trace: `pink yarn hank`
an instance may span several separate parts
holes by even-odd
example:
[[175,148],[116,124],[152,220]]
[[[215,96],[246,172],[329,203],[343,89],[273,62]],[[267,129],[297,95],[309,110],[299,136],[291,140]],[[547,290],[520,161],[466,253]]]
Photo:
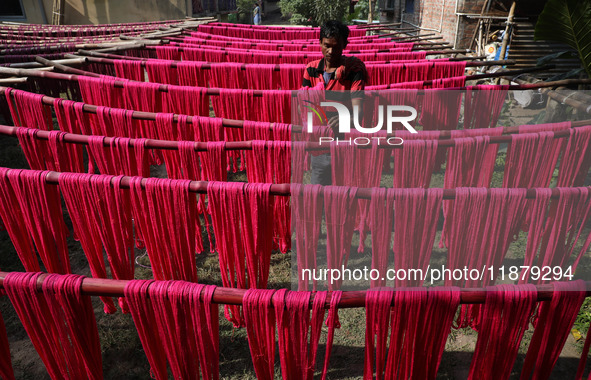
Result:
[[15,379],[11,361],[11,357],[8,339],[4,322],[1,313],[0,316],[0,376],[4,379],[9,380],[13,380]]
[[554,366],[566,341],[583,302],[585,298],[586,286],[584,281],[579,280],[571,282],[553,282],[554,289],[551,301],[540,302],[537,323],[525,359],[520,379],[542,380],[550,378]]
[[314,290],[316,290],[316,280],[304,275],[304,270],[316,271],[316,260],[317,248],[322,219],[322,213],[323,205],[320,196],[322,189],[322,185],[304,185],[295,183],[291,185],[291,198],[295,232],[296,250],[298,273],[298,289],[302,291],[307,290],[311,281]]
[[[364,379],[374,379],[373,361],[375,357],[375,379],[395,379],[400,378],[435,379],[447,338],[450,332],[453,319],[460,301],[460,292],[458,288],[441,288],[430,290],[423,288],[411,288],[397,291],[387,288],[377,288],[366,293],[366,338]],[[389,349],[386,357],[388,331],[391,325]],[[434,319],[438,323],[431,323]]]
[[25,224],[19,228],[26,228],[31,236],[47,271],[51,273],[71,273],[70,264],[66,239],[68,231],[63,218],[60,195],[57,187],[49,184],[44,180],[48,172],[23,170],[9,170],[6,175],[11,185],[14,189]]
[[132,177],[130,181],[130,189],[132,209],[135,221],[139,225],[146,247],[154,275],[155,280],[183,280],[197,283],[196,259],[195,254],[196,250],[202,251],[202,246],[197,246],[201,239],[196,239],[197,231],[201,231],[196,213],[197,200],[195,196],[189,192],[190,181],[152,178],[145,179],[145,191],[142,187],[142,177]]
[[218,306],[212,302],[215,286],[211,286],[180,281],[135,280],[127,283],[124,292],[143,347],[151,367],[151,372],[156,379],[161,380],[168,379],[166,364],[168,362],[174,378],[199,380],[199,368],[203,378],[210,380],[219,379],[219,339]]
[[[93,278],[107,278],[106,269],[103,257],[103,247],[100,236],[100,226],[97,222],[97,217],[94,206],[101,200],[93,198],[91,188],[91,180],[92,176],[87,174],[61,173],[59,177],[59,185],[73,225],[74,231],[80,242],[89,264]],[[111,315],[117,311],[111,297],[100,297],[104,304],[104,312]]]
[[4,288],[34,346],[46,367],[52,379],[103,379],[101,352],[97,326],[90,297],[82,295],[81,288],[84,277],[76,275],[61,275],[49,274],[43,279],[42,291],[38,292],[38,280],[42,273],[13,273],[7,274],[4,280]]
[[[249,288],[266,288],[269,272],[272,247],[272,225],[267,222],[272,219],[272,198],[269,194],[270,190],[270,184],[223,183],[213,181],[208,184],[207,192],[213,227],[220,259],[220,267],[222,282],[226,287]],[[244,320],[239,306],[226,305],[225,312],[226,318],[236,326],[244,326]]]
[[21,262],[27,272],[40,272],[40,267],[37,258],[33,250],[33,243],[32,238],[25,226],[25,217],[19,206],[18,200],[14,188],[10,183],[7,174],[10,170],[6,168],[0,168],[0,217]]
[[[324,186],[324,203],[327,234],[327,241],[326,245],[327,253],[327,268],[340,270],[342,266],[346,267],[349,255],[356,214],[357,199],[355,198],[357,191],[357,187],[352,187]],[[342,278],[327,284],[329,290],[338,290],[342,283]]]
[[537,297],[537,291],[535,285],[519,285],[503,284],[495,287],[487,287],[485,303],[481,308],[480,327],[477,341],[470,368],[469,379],[508,379],[510,375],[517,356],[520,343],[527,328],[531,315],[535,308]]
[[247,332],[250,351],[257,379],[264,380],[274,380],[275,343],[275,312],[272,308],[272,299],[276,290],[272,289],[248,289],[243,296],[243,300],[244,318]]
[[[295,380],[299,379],[312,380],[314,372],[316,357],[324,313],[324,306],[327,296],[327,292],[316,292],[312,306],[312,317],[311,321],[309,308],[311,292],[290,292],[282,289],[277,291],[273,300],[278,332],[279,350],[283,380]],[[308,338],[310,328],[310,337]]]
[[[394,211],[394,240],[393,244],[394,258],[394,268],[399,269],[419,269],[426,271],[429,264],[434,243],[443,196],[443,189],[393,189],[394,199],[393,203]],[[395,287],[420,286],[424,285],[420,279],[409,278],[404,280],[396,279]],[[384,228],[390,228],[391,224],[387,224]]]

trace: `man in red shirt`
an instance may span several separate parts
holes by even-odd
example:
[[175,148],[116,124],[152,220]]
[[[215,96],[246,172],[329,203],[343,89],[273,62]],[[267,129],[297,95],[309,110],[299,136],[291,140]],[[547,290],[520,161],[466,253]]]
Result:
[[[332,92],[326,94],[327,100],[339,100],[348,105],[357,105],[361,108],[361,100],[367,79],[367,71],[363,62],[356,57],[344,56],[343,52],[348,43],[349,28],[341,22],[332,20],[322,25],[320,29],[320,42],[323,58],[309,63],[304,73],[303,86],[313,87],[323,82],[325,90]],[[331,158],[329,154],[311,156],[311,165],[312,171],[311,180],[313,184],[331,185]],[[327,112],[329,119],[329,124],[333,129],[336,138],[338,136],[338,114]],[[334,96],[338,94],[351,96]]]
[[351,98],[354,99],[357,91],[357,95],[364,90],[367,79],[367,72],[364,63],[356,57],[346,56],[342,54],[348,43],[349,30],[347,26],[338,21],[327,21],[320,29],[320,42],[322,53],[324,58],[310,62],[307,67],[304,73],[303,86],[313,87],[320,83],[324,83],[325,90],[330,91],[352,91]]

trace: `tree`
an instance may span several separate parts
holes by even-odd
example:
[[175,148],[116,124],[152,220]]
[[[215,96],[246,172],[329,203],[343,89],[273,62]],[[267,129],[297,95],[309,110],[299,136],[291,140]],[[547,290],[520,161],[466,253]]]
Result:
[[345,17],[349,8],[349,0],[333,0],[325,1],[303,0],[280,0],[279,6],[284,17],[289,17],[290,23],[316,26],[320,25],[329,20],[337,20],[346,21]]
[[254,8],[254,4],[258,1],[256,0],[237,0],[236,2],[238,15],[237,20],[240,23],[252,24],[252,13]]
[[534,39],[554,41],[565,43],[577,51],[583,66],[590,78],[591,76],[591,0],[549,0],[546,4],[538,19],[535,29]]

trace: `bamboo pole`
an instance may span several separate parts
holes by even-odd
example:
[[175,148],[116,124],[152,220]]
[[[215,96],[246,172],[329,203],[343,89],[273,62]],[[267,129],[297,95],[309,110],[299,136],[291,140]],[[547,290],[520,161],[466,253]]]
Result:
[[561,95],[563,95],[569,98],[572,98],[583,103],[587,104],[591,104],[591,95],[589,95],[579,90],[571,90],[563,87],[559,87],[554,90],[556,92]]
[[[291,196],[291,184],[271,184],[269,190],[271,195],[278,196]],[[188,188],[189,192],[200,194],[207,194],[207,189],[210,181],[190,181]],[[45,177],[44,179],[47,184],[55,185],[59,185],[59,178],[63,173],[51,171],[44,171]],[[355,199],[371,199],[373,188],[358,188]],[[443,189],[442,199],[447,200],[454,200],[456,197],[456,189]],[[134,177],[128,176],[121,176],[120,188],[129,189],[131,181]],[[537,195],[536,190],[527,188],[525,198],[528,199],[535,199]],[[551,199],[557,199],[560,195],[559,189],[551,188]],[[144,188],[149,178],[142,178],[140,185]],[[488,196],[490,196],[492,188],[487,189]],[[322,196],[322,191],[320,195]]]
[[0,86],[7,85],[11,85],[15,84],[26,83],[28,80],[28,78],[24,77],[26,78],[0,78]]
[[[119,59],[126,59],[129,57],[111,55],[107,57],[101,53],[97,53],[92,51],[81,50],[78,52],[82,55],[87,55],[89,63],[90,62],[108,64],[114,64],[114,60]],[[490,66],[499,65],[511,65],[516,62],[513,60],[506,60],[502,61],[477,61],[467,62],[465,66],[470,67]],[[380,64],[395,64],[400,63],[397,61],[380,61]],[[151,60],[148,58],[139,58],[144,66],[146,61]],[[210,64],[204,64],[200,69],[210,69]],[[280,68],[280,64],[277,64],[274,70],[279,72]],[[305,55],[301,58],[304,60],[313,58]],[[176,67],[176,60],[171,65],[172,68]],[[371,66],[371,60],[365,63]],[[276,55],[281,59],[282,54]],[[242,70],[246,69],[243,65]],[[227,51],[225,55],[229,54]],[[312,56],[318,56],[316,54]],[[244,65],[249,65],[245,63]]]
[[506,27],[501,47],[500,56],[499,56],[502,60],[505,57],[508,44],[510,37],[510,35],[512,31],[513,21],[516,5],[516,1],[513,1],[512,5],[510,9],[506,23]]
[[[67,74],[43,71],[44,70],[23,69],[19,69],[0,67],[0,75],[27,77],[43,77],[52,79],[71,80],[77,80],[78,75],[74,74]],[[548,69],[548,66],[546,66],[510,71],[510,70],[499,72],[466,76],[466,81],[510,75],[515,75]],[[537,84],[510,86],[509,89],[537,88],[541,88],[549,85]],[[208,89],[207,95],[219,95],[219,89]],[[262,96],[263,90],[253,90],[253,96]],[[117,87],[123,87],[124,83],[123,81],[115,81],[114,85]],[[168,90],[168,85],[160,85],[159,90],[165,92]],[[586,83],[584,79],[574,80],[577,83]],[[51,71],[51,67],[46,69]],[[429,81],[425,81],[427,84]]]
[[[81,65],[87,63],[87,57],[77,57],[75,58],[70,58],[57,60],[50,61],[56,63],[63,65]],[[38,62],[24,62],[22,63],[17,63],[11,64],[7,67],[13,68],[34,69],[45,67],[46,66]]]
[[[368,1],[369,5],[368,14],[367,24],[368,26],[372,26],[373,25],[374,15],[374,0],[370,0]],[[372,30],[367,30],[371,33],[376,29],[370,29]]]
[[54,0],[53,11],[53,20],[52,24],[55,25],[62,25],[64,20],[65,4],[65,0]]
[[591,103],[587,102],[582,102],[569,97],[569,95],[563,95],[547,87],[557,87],[578,84],[591,84],[591,79],[568,79],[554,82],[556,84],[552,86],[545,85],[545,84],[553,82],[546,82],[529,83],[520,79],[514,78],[504,78],[507,80],[513,81],[522,84],[539,86],[544,84],[544,87],[529,87],[532,88],[539,88],[542,93],[555,100],[563,104],[566,104],[581,111],[591,115]]
[[[430,33],[426,34],[413,36],[404,36],[394,37],[390,38],[395,42],[398,42],[402,40],[404,40],[413,39],[410,41],[431,40],[442,40],[443,38],[442,36],[438,36],[434,33]],[[430,36],[436,36],[437,37],[432,37]],[[432,38],[426,38],[430,37]]]
[[[33,24],[19,24],[12,26],[8,26],[4,21],[0,27],[0,30],[13,30],[25,34],[34,35],[39,33],[39,32],[47,34],[51,33],[55,34],[67,31],[71,33],[80,32],[85,33],[90,31],[117,32],[119,29],[124,28],[128,30],[141,31],[150,30],[150,27],[156,28],[159,25],[168,25],[173,26],[186,24],[188,22],[178,20],[180,21],[166,22],[159,21],[150,23],[144,23],[140,25],[129,23],[93,25],[94,26],[85,25],[81,26],[77,25],[62,25],[58,26],[54,25]],[[23,25],[27,27],[27,30],[22,30]]]
[[[82,294],[90,296],[121,297],[125,296],[124,291],[126,284],[130,281],[126,280],[103,279],[86,277],[82,281],[81,290]],[[240,289],[221,287],[216,287],[212,296],[212,302],[216,304],[237,305],[241,305],[246,289]],[[343,291],[338,306],[339,309],[365,307],[365,298],[368,291]],[[482,288],[465,289],[460,289],[460,304],[482,304],[485,302],[487,290]],[[536,301],[547,301],[551,300],[554,293],[554,289],[552,284],[545,285],[536,285],[537,295]],[[48,274],[41,274],[37,280],[37,291],[41,293],[43,283]],[[328,293],[324,306],[325,309],[329,309],[332,296],[332,292]],[[9,272],[0,272],[0,288],[4,287],[4,280]],[[591,296],[591,282],[586,282],[586,297]],[[313,305],[315,294],[311,293],[309,308]],[[406,291],[402,287],[399,291]],[[436,291],[435,287],[432,291]]]
[[[242,52],[261,53],[288,54],[287,55],[298,52],[282,50],[280,51],[256,49],[256,45],[246,49],[238,49]],[[460,53],[462,54],[469,53],[469,50],[461,49],[429,50],[425,49],[423,50],[428,51],[427,55],[456,54]],[[84,55],[91,55],[99,57],[112,58],[116,59],[122,56],[114,56],[116,55],[109,56],[104,53],[94,51],[84,50]],[[186,47],[176,46],[179,52],[183,52],[187,49],[210,50],[207,45],[195,45],[195,47]],[[236,51],[235,48],[219,46],[216,46],[214,50],[217,51]],[[345,54],[363,54],[368,53],[368,51],[362,50],[347,50]],[[393,47],[392,49],[378,49],[373,51],[379,53],[395,53],[391,50],[397,48]],[[316,51],[305,51],[306,53],[315,54],[321,54],[320,50]],[[145,60],[150,58],[130,57],[125,57],[129,59],[136,59]],[[156,49],[156,46],[146,46],[145,49],[150,50]],[[311,45],[303,45],[302,48],[306,48]],[[416,52],[421,50],[414,50],[411,52]],[[279,47],[283,47],[286,45],[279,45]],[[478,58],[483,58],[486,56],[482,56]]]
[[[157,113],[140,111],[132,111],[131,119],[154,121],[156,120]],[[222,126],[228,128],[242,128],[244,124],[244,120],[237,120],[231,119],[221,118],[222,122]],[[83,104],[83,112],[94,114],[98,113],[97,112],[98,106],[87,104]],[[51,97],[43,95],[42,99],[42,103],[49,106],[53,106],[56,98]],[[194,116],[187,116],[187,123],[192,124]],[[178,114],[175,114],[173,118],[173,122],[178,122]],[[4,93],[7,88],[0,86],[0,93]],[[26,78],[18,78],[21,79],[28,79]],[[199,118],[197,115],[195,118]]]
[[365,29],[378,28],[388,26],[397,26],[402,24],[400,23],[382,23],[377,25],[373,24],[361,25],[357,25],[357,28],[361,29]]
[[[158,113],[138,111],[132,111],[131,115],[132,119],[155,121]],[[245,121],[222,118],[222,126],[228,128],[242,128]],[[95,114],[97,113],[97,106],[88,104],[83,104],[83,112]],[[509,89],[538,88],[539,84],[524,84],[526,85],[510,86]],[[48,96],[42,96],[42,103],[52,107],[56,99]],[[572,123],[573,127],[577,127],[589,125],[590,121],[579,121]],[[518,129],[514,127],[505,127],[504,133],[518,133]],[[451,137],[451,132],[447,131],[441,131],[441,138],[446,139]],[[301,133],[302,129],[301,126],[294,126],[292,128],[292,133]],[[188,116],[187,121],[189,124],[193,123],[193,116]],[[0,93],[4,93],[8,89],[4,87],[0,87]],[[178,116],[176,113],[173,117],[173,122],[178,122]],[[501,73],[493,73],[490,75],[498,75],[510,73],[508,71]],[[553,82],[545,82],[544,84],[548,86],[552,85]],[[433,81],[425,81],[425,85],[428,85],[428,83]],[[465,78],[469,79],[472,77],[468,76]],[[523,72],[523,70],[518,70],[518,72]],[[481,74],[478,79],[482,78]],[[455,90],[463,90],[459,88]],[[60,74],[67,76],[66,74]]]
[[[13,137],[17,137],[17,130],[28,129],[35,130],[34,139],[48,141],[52,132],[31,128],[0,125],[0,134]],[[146,139],[144,147],[148,149],[167,150],[179,150],[179,141],[151,139]],[[64,132],[60,137],[63,142],[82,145],[88,145],[91,138],[97,136],[91,136]],[[489,136],[489,144],[512,144],[512,139],[511,135],[520,133],[518,127],[505,127],[508,128],[513,128],[512,133],[501,136]],[[232,142],[226,142],[224,146],[224,150],[252,150],[252,141],[236,141]],[[451,137],[451,134],[443,138],[438,138],[438,148],[446,149],[454,147],[456,139]],[[321,151],[329,149],[326,143],[310,142],[305,142],[305,149],[309,151]],[[208,142],[194,142],[192,150],[204,152],[208,151]],[[559,139],[571,137],[569,129],[554,132],[553,138]],[[384,144],[377,147],[380,149],[404,149],[404,144],[396,145]],[[115,137],[103,136],[103,145],[108,148],[112,141],[120,137]],[[136,142],[136,138],[129,138],[129,144],[131,148],[135,147]],[[577,123],[577,125],[584,126],[589,126],[591,123],[589,120]],[[371,145],[359,145],[359,149],[372,149]],[[267,141],[265,147],[266,148],[270,147],[274,141]],[[387,137],[398,137],[393,134]]]
[[[121,48],[121,50],[126,50],[132,48],[142,47],[144,46],[136,43],[131,44],[128,42],[106,42],[108,43],[95,44],[97,43],[87,44],[77,44],[73,47],[76,49],[88,49],[111,48]],[[10,48],[6,49],[0,50],[0,54],[16,54],[20,53],[27,54],[30,50],[30,48]],[[62,45],[51,45],[49,46],[43,46],[44,52],[59,50],[63,49],[65,47]],[[35,49],[35,53],[41,53],[41,52]]]
[[94,77],[101,77],[101,75],[99,74],[73,68],[45,58],[38,56],[35,58],[36,62],[37,62],[43,65],[53,67],[57,69],[66,73],[91,76]]

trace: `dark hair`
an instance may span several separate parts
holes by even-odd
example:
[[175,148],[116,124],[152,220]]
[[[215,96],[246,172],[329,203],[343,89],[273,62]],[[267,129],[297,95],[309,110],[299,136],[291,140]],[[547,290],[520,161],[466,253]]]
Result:
[[342,38],[346,44],[350,32],[349,28],[341,22],[335,20],[331,20],[325,22],[320,28],[320,41],[324,38],[335,38],[337,39]]

